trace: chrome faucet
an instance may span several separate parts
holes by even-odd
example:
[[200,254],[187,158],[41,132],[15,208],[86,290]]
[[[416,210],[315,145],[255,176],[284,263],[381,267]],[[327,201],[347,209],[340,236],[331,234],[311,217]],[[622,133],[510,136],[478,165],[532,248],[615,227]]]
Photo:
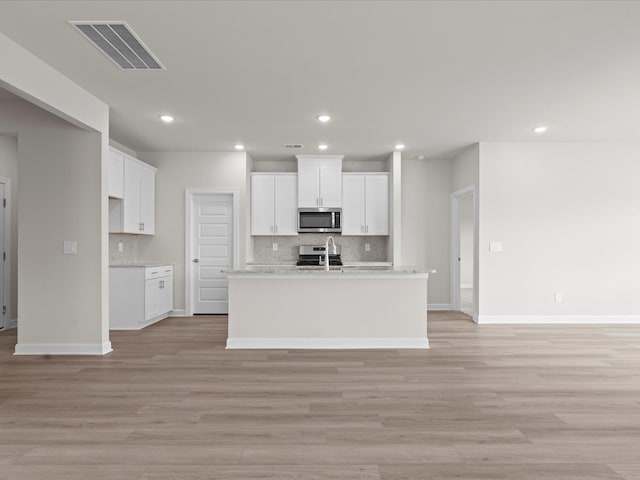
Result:
[[335,241],[333,236],[328,236],[325,245],[325,271],[329,271],[330,270],[329,265],[329,241],[331,241],[332,245],[332,254],[335,255],[336,253],[336,246]]

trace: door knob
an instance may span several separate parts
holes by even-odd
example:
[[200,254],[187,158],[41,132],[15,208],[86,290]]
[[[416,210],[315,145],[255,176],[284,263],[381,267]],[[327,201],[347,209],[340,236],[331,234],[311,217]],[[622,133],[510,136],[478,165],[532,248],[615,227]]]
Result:
[[200,259],[197,258],[193,259],[193,261],[194,263],[198,263],[200,261],[198,260]]

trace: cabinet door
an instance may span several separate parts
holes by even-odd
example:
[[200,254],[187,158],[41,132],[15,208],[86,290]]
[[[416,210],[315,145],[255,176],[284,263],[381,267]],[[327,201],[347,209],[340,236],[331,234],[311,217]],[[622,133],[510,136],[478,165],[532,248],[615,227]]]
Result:
[[161,314],[160,299],[160,285],[161,279],[151,279],[145,281],[145,322]]
[[124,195],[124,156],[120,153],[112,149],[109,149],[109,160],[108,167],[109,171],[108,176],[108,196],[111,198],[117,198],[122,199]]
[[125,233],[142,233],[142,221],[140,218],[140,203],[141,199],[140,192],[140,183],[141,179],[140,170],[141,168],[137,162],[125,157],[124,162],[124,200],[122,216],[123,227],[122,231]]
[[389,235],[389,184],[388,175],[365,175],[365,201],[366,223],[366,235]]
[[348,174],[343,176],[343,189],[342,218],[342,235],[364,235],[365,231],[365,182],[364,175],[354,175]]
[[275,227],[274,214],[274,175],[252,175],[251,180],[251,235],[273,235]]
[[274,176],[275,182],[275,187],[274,191],[275,197],[274,205],[275,233],[278,235],[297,235],[297,192],[298,186],[296,174],[283,174]]
[[168,276],[160,279],[159,298],[159,313],[163,314],[171,312],[173,309],[173,276]]
[[340,208],[342,205],[342,171],[341,162],[332,161],[320,166],[320,207],[335,207]]
[[140,177],[140,221],[142,224],[142,229],[141,233],[151,235],[155,234],[155,172],[152,168],[148,168],[144,166],[138,165]]
[[298,166],[298,206],[303,208],[319,206],[320,200],[319,192],[320,176],[320,170],[317,163],[299,161]]

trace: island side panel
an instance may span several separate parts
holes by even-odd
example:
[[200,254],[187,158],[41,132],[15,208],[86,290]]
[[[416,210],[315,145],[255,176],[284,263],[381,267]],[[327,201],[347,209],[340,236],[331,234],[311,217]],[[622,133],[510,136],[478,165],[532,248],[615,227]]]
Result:
[[229,333],[228,348],[427,348],[427,276],[399,277],[393,275],[371,278],[340,276],[326,276],[319,274],[281,277],[264,275],[229,276]]

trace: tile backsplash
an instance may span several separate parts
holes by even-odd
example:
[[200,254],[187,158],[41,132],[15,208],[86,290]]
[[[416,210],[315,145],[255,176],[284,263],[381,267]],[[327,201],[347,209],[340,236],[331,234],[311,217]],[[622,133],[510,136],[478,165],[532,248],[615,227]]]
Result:
[[[138,244],[140,236],[136,235],[118,234],[109,234],[109,264],[137,263],[138,259]],[[118,249],[118,243],[122,243],[123,250],[121,253]]]
[[[303,245],[324,245],[328,234],[304,234],[297,236],[259,236],[253,237],[254,249],[253,263],[295,262],[298,258],[298,246]],[[343,263],[368,261],[377,262],[389,261],[387,257],[388,237],[384,236],[372,236],[362,237],[334,235],[336,244],[341,245]],[[365,243],[370,244],[370,251],[365,251]],[[278,251],[272,250],[275,242],[278,246]]]
[[[253,236],[253,263],[260,263],[295,262],[298,258],[298,246],[303,245],[321,245],[325,243],[327,234],[304,234],[297,236]],[[388,261],[388,236],[376,236],[358,237],[334,235],[336,244],[341,245],[343,262],[379,262]],[[142,261],[141,255],[150,239],[146,236],[122,234],[109,234],[109,264],[116,264],[136,263]],[[273,243],[278,243],[278,251],[273,251]],[[370,251],[365,251],[365,243],[370,244]],[[118,243],[122,243],[122,253],[118,248]]]

